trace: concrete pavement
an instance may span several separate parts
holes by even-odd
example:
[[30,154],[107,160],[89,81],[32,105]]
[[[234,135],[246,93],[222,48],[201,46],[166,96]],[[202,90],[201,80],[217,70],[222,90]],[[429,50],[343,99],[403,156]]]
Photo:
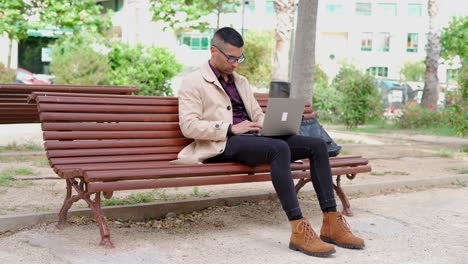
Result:
[[[253,204],[209,209],[193,222],[185,223],[170,229],[160,229],[144,226],[134,226],[125,228],[111,227],[112,236],[115,242],[116,248],[110,250],[97,247],[98,231],[94,225],[73,225],[60,232],[50,225],[38,227],[0,238],[0,263],[189,263],[199,264],[216,263],[266,263],[270,264],[289,263],[415,263],[460,264],[465,263],[468,256],[468,211],[463,202],[468,195],[468,188],[433,189],[418,192],[398,193],[353,199],[356,216],[347,219],[355,233],[366,239],[366,248],[362,250],[352,250],[337,248],[337,252],[333,257],[324,259],[312,257],[288,249],[289,225],[280,210],[280,206],[277,202],[269,201]],[[321,222],[320,210],[311,201],[301,200],[305,215],[311,218],[311,222],[318,232]]]

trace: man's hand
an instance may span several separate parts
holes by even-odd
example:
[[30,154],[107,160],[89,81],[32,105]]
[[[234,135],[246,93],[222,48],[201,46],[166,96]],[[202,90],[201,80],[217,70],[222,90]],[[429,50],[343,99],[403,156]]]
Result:
[[260,131],[262,127],[261,125],[250,121],[246,120],[242,122],[235,125],[231,126],[231,131],[234,135],[243,134],[252,131],[258,132]]

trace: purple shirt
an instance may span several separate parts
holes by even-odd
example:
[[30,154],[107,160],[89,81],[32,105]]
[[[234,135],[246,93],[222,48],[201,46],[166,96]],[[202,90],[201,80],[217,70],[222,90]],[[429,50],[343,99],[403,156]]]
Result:
[[227,75],[228,79],[226,82],[223,77],[219,71],[209,63],[210,67],[219,81],[223,88],[230,98],[232,106],[233,114],[233,123],[234,125],[241,122],[246,120],[250,120],[249,116],[248,116],[244,105],[235,85],[234,79],[232,74]]

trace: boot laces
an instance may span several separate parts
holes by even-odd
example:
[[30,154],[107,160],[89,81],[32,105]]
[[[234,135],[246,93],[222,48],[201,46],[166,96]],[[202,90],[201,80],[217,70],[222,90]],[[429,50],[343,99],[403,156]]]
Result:
[[300,233],[304,233],[304,239],[306,243],[309,241],[313,240],[314,238],[318,237],[317,235],[312,228],[308,220],[305,219],[298,225],[297,230]]
[[338,222],[342,230],[344,230],[346,232],[352,233],[350,229],[350,226],[344,217],[340,214],[338,214],[337,217]]

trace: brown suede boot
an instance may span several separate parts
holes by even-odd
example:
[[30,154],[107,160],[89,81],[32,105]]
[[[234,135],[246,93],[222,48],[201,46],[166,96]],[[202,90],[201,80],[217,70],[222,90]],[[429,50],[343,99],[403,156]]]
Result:
[[341,247],[353,249],[361,249],[365,247],[364,240],[352,234],[349,226],[344,217],[338,212],[330,212],[326,213],[323,213],[323,222],[320,234],[320,237],[323,241],[334,244]]
[[306,254],[311,256],[322,257],[326,257],[336,252],[335,251],[334,246],[326,243],[321,240],[314,231],[310,225],[308,219],[304,218],[298,220],[294,220],[290,221],[292,230],[292,233],[289,245],[289,248],[293,250],[298,250]]

